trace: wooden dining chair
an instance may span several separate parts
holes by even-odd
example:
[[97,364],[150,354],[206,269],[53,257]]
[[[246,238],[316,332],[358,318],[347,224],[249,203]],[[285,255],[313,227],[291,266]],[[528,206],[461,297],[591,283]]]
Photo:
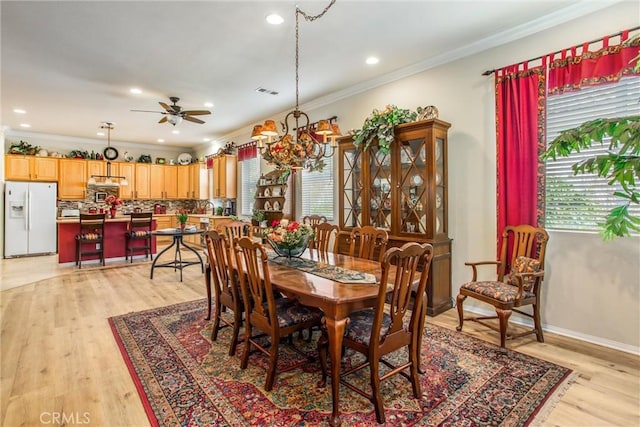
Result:
[[[539,342],[544,342],[540,313],[540,301],[541,287],[544,276],[544,263],[548,234],[544,229],[526,225],[506,226],[502,235],[502,243],[500,259],[496,261],[466,262],[473,270],[471,281],[461,285],[457,300],[457,308],[459,319],[458,331],[462,330],[464,320],[475,321],[500,333],[500,345],[504,348],[507,340],[535,333]],[[468,296],[493,305],[497,316],[486,316],[464,317],[463,304]],[[513,311],[533,319],[534,327],[522,333],[508,334],[508,320]],[[492,266],[493,272],[497,267],[497,275],[488,280],[478,280],[478,266]],[[517,307],[532,305],[532,314],[525,312]],[[489,319],[498,319],[498,326],[484,321]]]
[[302,222],[304,224],[310,225],[312,228],[319,224],[324,223],[328,221],[326,217],[325,216],[317,215],[308,215],[303,217]]
[[335,253],[337,244],[337,235],[339,231],[339,227],[335,225],[326,222],[318,224],[314,227],[314,232],[315,234],[313,239],[310,243],[311,248],[315,250],[319,256],[325,256],[331,252]]
[[79,232],[75,235],[76,251],[75,264],[81,269],[83,256],[88,255],[99,255],[100,262],[104,267],[105,263],[104,250],[105,238],[104,240],[106,214],[80,214],[79,225]]
[[[211,283],[213,278],[214,299],[213,303],[215,307],[214,314],[214,322],[211,337],[212,341],[217,341],[218,331],[225,327],[231,327],[233,331],[229,353],[230,357],[235,354],[244,309],[244,305],[239,287],[238,276],[233,267],[233,255],[230,243],[226,237],[214,230],[205,233],[205,241],[208,260],[208,267],[205,276],[205,283],[207,288],[208,306],[207,321],[211,318],[212,301],[211,296]],[[226,307],[233,312],[233,322],[228,321],[221,315]]]
[[[430,264],[433,256],[433,247],[427,243],[419,244],[411,241],[400,247],[391,248],[384,253],[381,265],[381,278],[376,306],[350,313],[343,339],[343,346],[365,355],[364,362],[353,366],[340,375],[341,383],[370,400],[374,405],[378,423],[385,423],[384,406],[380,390],[380,382],[398,373],[408,376],[403,371],[409,368],[409,377],[415,398],[421,398],[421,389],[418,371],[420,348],[426,310],[425,290],[428,278]],[[368,366],[370,370],[370,393],[347,381],[345,377]],[[326,385],[328,339],[324,333],[318,342],[322,377],[320,385]],[[396,367],[383,357],[406,347],[409,360]],[[380,362],[390,368],[386,373],[380,376]],[[414,282],[419,282],[417,292],[411,292],[411,287]],[[393,284],[393,290],[389,293],[388,284]],[[420,264],[423,271],[417,271]]]
[[[290,335],[294,332],[320,325],[323,312],[316,308],[305,306],[287,298],[275,298],[270,278],[268,259],[266,251],[260,243],[254,242],[250,237],[244,237],[236,240],[236,265],[239,273],[240,283],[245,309],[245,329],[244,350],[241,361],[241,369],[246,369],[252,346],[269,357],[269,365],[264,390],[271,391],[276,377],[277,363],[281,338]],[[261,331],[270,338],[271,346],[267,347],[257,339],[258,335],[254,335],[254,329]],[[287,343],[296,351],[307,358],[308,356],[293,345],[291,340]],[[288,367],[287,371],[299,367],[306,361]]]
[[356,227],[352,229],[348,240],[349,242],[349,255],[370,260],[381,260],[386,250],[388,242],[388,234],[386,230],[369,226],[363,226],[361,227]]
[[253,227],[250,223],[242,221],[232,221],[227,223],[220,225],[220,229],[229,240],[230,244],[235,239],[243,237],[253,237]]
[[[152,250],[152,218],[153,214],[150,212],[139,212],[137,213],[131,213],[127,231],[125,233],[125,260],[131,257],[130,262],[133,263],[133,256],[136,251],[144,251],[145,257],[153,259]],[[133,245],[137,241],[145,242],[141,245]]]

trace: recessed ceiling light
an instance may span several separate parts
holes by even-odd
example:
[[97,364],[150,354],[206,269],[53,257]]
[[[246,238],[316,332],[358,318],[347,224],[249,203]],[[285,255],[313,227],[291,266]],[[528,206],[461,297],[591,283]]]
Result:
[[97,136],[104,136],[105,135],[104,132],[97,132]]
[[32,126],[29,124],[23,123],[19,125],[22,127],[25,128],[29,128]]
[[159,143],[163,143],[166,141],[163,139],[158,139],[157,142]]
[[12,111],[14,111],[14,113],[21,114],[26,114],[26,110],[20,108],[16,108]]
[[205,102],[204,105],[205,107],[210,108],[214,107],[214,104],[211,102]]
[[172,133],[174,134],[178,134],[181,132],[178,130],[173,130]]
[[209,142],[210,140],[210,138],[205,138],[207,137],[203,138],[204,143],[205,142]]
[[134,88],[136,87],[130,89],[130,93],[135,94],[137,95],[142,94],[142,90],[138,88]]
[[377,64],[379,62],[379,58],[375,57],[370,57],[366,59],[366,64],[371,65]]
[[270,24],[275,25],[279,25],[283,23],[284,21],[284,19],[280,15],[273,13],[275,14],[271,14],[266,17],[266,21]]

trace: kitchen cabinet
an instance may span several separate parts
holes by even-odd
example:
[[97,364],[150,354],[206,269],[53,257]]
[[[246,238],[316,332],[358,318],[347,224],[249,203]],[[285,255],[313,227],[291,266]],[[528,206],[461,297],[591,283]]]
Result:
[[177,166],[171,165],[151,164],[150,167],[150,199],[174,199],[178,198]]
[[177,193],[179,199],[187,199],[191,198],[191,165],[177,165]]
[[87,161],[80,159],[59,159],[59,170],[58,193],[58,197],[61,199],[83,199],[86,197],[87,167]]
[[58,158],[7,154],[5,154],[5,180],[35,181],[58,181]]
[[150,199],[151,189],[151,185],[150,164],[142,163],[135,163],[135,179],[134,192],[133,199]]
[[[156,220],[157,229],[176,228],[176,219],[174,215],[168,216],[154,216],[152,217]],[[164,244],[168,245],[172,243],[173,237],[169,235],[168,236],[162,235],[155,235],[157,244]]]
[[[106,162],[102,160],[87,160],[87,172],[86,181],[93,175],[106,175]],[[112,170],[110,175],[114,175],[113,170]]]
[[119,196],[123,199],[129,200],[135,198],[134,194],[135,190],[135,163],[121,162],[113,163],[113,161],[111,165],[112,169],[112,173],[126,178],[128,185],[120,185],[119,192]]
[[224,155],[213,158],[213,168],[214,172],[213,187],[213,198],[236,198],[237,194],[237,156],[233,155]]
[[[369,225],[387,230],[389,234],[389,247],[400,246],[409,241],[428,242],[434,246],[434,255],[427,287],[428,303],[427,314],[436,315],[452,307],[451,286],[451,240],[448,236],[447,135],[450,124],[436,119],[398,125],[395,129],[395,139],[388,154],[380,151],[375,143],[364,151],[354,145],[351,137],[341,138],[339,145],[339,224],[341,229],[348,231],[354,227]],[[341,250],[346,250],[347,242],[342,239],[339,243]]]
[[[188,198],[202,200],[209,199],[208,170],[205,163],[194,163],[189,165],[188,164],[189,172],[189,193]],[[227,194],[234,194],[231,196],[214,196],[217,197],[235,198],[235,178],[234,180],[234,188],[233,192]],[[231,174],[235,177],[235,173],[236,167]]]

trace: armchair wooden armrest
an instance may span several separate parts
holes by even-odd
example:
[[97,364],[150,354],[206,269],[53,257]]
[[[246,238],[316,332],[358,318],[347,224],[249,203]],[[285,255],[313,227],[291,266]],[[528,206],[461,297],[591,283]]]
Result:
[[499,261],[481,261],[477,262],[465,262],[465,265],[471,267],[473,271],[471,281],[477,281],[477,268],[478,266],[487,265],[493,265],[498,266],[502,263]]

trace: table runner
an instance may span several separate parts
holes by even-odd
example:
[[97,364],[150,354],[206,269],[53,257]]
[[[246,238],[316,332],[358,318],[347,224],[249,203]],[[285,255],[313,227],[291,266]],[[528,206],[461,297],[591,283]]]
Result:
[[377,282],[375,275],[352,270],[327,264],[323,262],[316,261],[300,258],[290,258],[278,256],[274,252],[269,255],[270,261],[306,272],[325,278],[347,284],[376,284]]

